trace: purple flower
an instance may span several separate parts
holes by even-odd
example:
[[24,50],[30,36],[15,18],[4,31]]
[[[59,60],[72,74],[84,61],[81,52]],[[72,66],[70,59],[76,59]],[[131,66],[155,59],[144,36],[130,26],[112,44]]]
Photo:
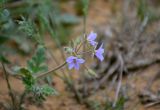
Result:
[[82,64],[86,61],[84,59],[75,57],[73,56],[71,56],[67,58],[66,61],[68,64],[69,69],[76,68],[74,69],[79,70],[80,66],[80,64]]
[[92,32],[88,35],[87,39],[89,43],[93,46],[96,46],[97,42],[95,42],[95,40],[97,36],[97,34],[93,32]]
[[104,53],[103,44],[101,44],[101,46],[96,50],[95,51],[95,56],[101,61],[105,60],[104,59],[103,54]]

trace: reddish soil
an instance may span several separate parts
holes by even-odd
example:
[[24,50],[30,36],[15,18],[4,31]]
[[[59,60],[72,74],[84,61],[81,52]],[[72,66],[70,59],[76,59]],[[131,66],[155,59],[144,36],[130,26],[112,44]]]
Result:
[[[156,64],[149,67],[134,73],[133,73],[129,76],[124,78],[123,84],[125,85],[126,83],[130,85],[131,89],[128,92],[128,93],[130,97],[131,98],[129,102],[127,102],[127,109],[125,110],[160,110],[158,109],[154,109],[154,107],[150,108],[145,108],[140,102],[138,96],[138,94],[146,88],[148,84],[148,81],[153,77],[156,72],[160,70],[159,68],[160,66],[159,64]],[[66,90],[65,85],[62,80],[56,77],[54,77],[55,88],[59,91],[59,95],[55,96],[51,96],[47,98],[47,99],[43,104],[42,106],[38,106],[30,104],[26,104],[25,107],[26,105],[27,110],[89,110],[86,106],[78,103],[76,101],[73,97],[73,94]],[[111,17],[112,10],[111,6],[112,5],[107,2],[107,0],[94,0],[90,5],[89,13],[87,21],[87,32],[89,32],[100,26],[106,24],[107,26],[108,21]],[[6,103],[10,101],[10,97],[8,95],[8,90],[1,69],[0,76],[0,102],[6,102]],[[13,89],[19,94],[23,91],[24,88],[22,82],[16,78],[10,77],[9,80],[11,84]],[[104,96],[108,91],[106,90],[102,90],[97,92],[95,96],[91,97],[92,98],[96,100],[102,100]],[[59,58],[61,63],[60,53],[53,45],[47,37],[47,43],[49,48],[54,49],[54,56],[55,54],[58,60]],[[81,34],[83,28],[82,21],[75,29],[73,34],[72,34],[72,38],[76,38],[74,36]],[[20,57],[14,56],[12,56],[11,59],[13,61],[17,61],[21,63],[21,65],[25,65],[26,57],[25,59]],[[160,81],[158,80],[153,84],[152,89],[155,90],[160,87],[159,83]],[[51,60],[48,60],[49,68],[55,67],[53,66],[57,65]],[[73,9],[67,10],[68,9],[65,5],[64,8],[68,11],[74,12]],[[76,72],[72,70],[71,74],[74,74],[76,78],[77,77]],[[111,92],[110,96],[114,95]],[[60,71],[57,72],[61,73]]]

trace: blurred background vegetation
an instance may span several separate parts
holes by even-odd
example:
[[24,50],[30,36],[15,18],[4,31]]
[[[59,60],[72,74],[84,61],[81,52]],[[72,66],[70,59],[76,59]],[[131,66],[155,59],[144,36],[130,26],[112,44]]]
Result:
[[[159,62],[159,39],[159,35],[160,31],[156,24],[159,24],[160,14],[160,0],[121,0],[123,1],[115,0],[102,0],[103,3],[110,3],[111,13],[113,14],[108,14],[108,16],[102,16],[109,10],[103,10],[104,7],[96,7],[97,4],[92,3],[99,0],[92,0],[88,3],[84,0],[0,0],[0,59],[2,54],[7,56],[11,56],[18,53],[20,55],[28,57],[36,50],[36,54],[26,63],[29,70],[35,73],[48,70],[47,64],[45,63],[46,59],[44,55],[45,53],[43,49],[36,48],[40,44],[47,48],[47,42],[51,39],[56,48],[61,50],[62,57],[64,55],[62,47],[70,43],[72,35],[76,26],[83,25],[80,33],[83,35],[87,26],[85,22],[88,13],[87,11],[95,5],[95,12],[91,14],[91,17],[89,16],[88,22],[94,24],[92,28],[98,33],[98,39],[100,42],[104,42],[106,50],[105,55],[105,60],[103,63],[97,62],[92,65],[92,67],[98,75],[98,78],[95,78],[83,76],[78,79],[76,83],[72,82],[74,86],[74,83],[77,87],[71,90],[76,96],[78,90],[79,96],[84,102],[87,107],[91,110],[124,110],[125,103],[129,100],[128,94],[128,84],[124,85],[125,90],[118,90],[119,96],[117,100],[110,100],[110,95],[107,96],[106,93],[103,101],[95,100],[96,99],[88,100],[90,97],[98,95],[98,91],[104,90],[104,85],[108,89],[110,85],[115,89],[113,91],[115,92],[119,83],[119,76],[121,64],[118,54],[123,56],[124,64],[121,71],[124,73],[124,77],[128,75],[130,77],[128,73],[144,68],[146,65],[150,65],[150,63],[146,63],[146,59],[152,62],[151,63]],[[147,48],[154,59],[151,59],[148,53],[142,53],[143,48]],[[107,21],[104,23],[99,23],[100,19],[98,18],[103,18]],[[97,15],[94,13],[101,13],[101,16],[96,17],[93,15]],[[50,84],[52,86],[52,79],[48,79]],[[69,72],[67,71],[62,69],[62,73]],[[65,5],[71,1],[71,5]],[[103,12],[98,12],[99,8]],[[69,6],[73,5],[72,10]],[[57,55],[59,59],[60,58],[59,54],[53,55]],[[143,62],[134,63],[137,61],[141,61]],[[109,84],[113,82],[115,84]],[[108,78],[105,79],[106,75]],[[87,6],[89,3],[89,8]],[[108,21],[107,17],[110,19]],[[157,54],[154,56],[155,52]],[[54,53],[54,50],[51,51]],[[66,9],[70,9],[69,11]],[[95,19],[91,19],[95,17]],[[158,57],[154,57],[157,55]],[[130,92],[132,92],[132,88]],[[139,79],[142,80],[143,78]]]
[[[53,40],[56,44],[58,46],[68,43],[70,34],[71,34],[74,25],[78,24],[79,22],[79,17],[71,13],[67,12],[62,12],[61,2],[65,2],[66,1],[48,0],[43,0],[39,1],[35,0],[1,0],[0,17],[0,50],[6,50],[6,52],[15,52],[15,50],[24,54],[26,54],[30,52],[31,48],[31,41],[35,41],[38,43],[44,43],[44,36],[48,33]],[[2,44],[10,42],[12,40],[11,44],[6,46],[2,45]],[[80,9],[77,10],[81,11]]]

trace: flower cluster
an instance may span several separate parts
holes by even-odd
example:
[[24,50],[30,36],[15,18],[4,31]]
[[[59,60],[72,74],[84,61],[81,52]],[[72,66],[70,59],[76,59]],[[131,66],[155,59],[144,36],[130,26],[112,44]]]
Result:
[[[89,50],[89,53],[90,52],[95,56],[101,61],[105,60],[104,59],[103,53],[104,53],[103,45],[102,43],[98,49],[97,48],[98,43],[95,41],[97,37],[97,34],[93,32],[91,32],[87,37],[85,40],[86,41],[80,42],[79,46],[80,45],[81,48],[81,45],[89,45],[87,46]],[[71,49],[74,50],[71,54],[73,54],[67,58],[66,61],[68,65],[69,70],[70,69],[75,68],[77,70],[79,70],[80,66],[80,64],[86,63],[85,62],[85,60],[79,56],[78,52],[79,50],[78,48],[78,50],[75,48]],[[88,52],[88,51],[85,51],[83,52],[80,53],[84,53]]]

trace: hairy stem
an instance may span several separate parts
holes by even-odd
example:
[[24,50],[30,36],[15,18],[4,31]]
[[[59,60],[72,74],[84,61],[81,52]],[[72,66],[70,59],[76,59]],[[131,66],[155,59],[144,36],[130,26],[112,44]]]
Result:
[[61,68],[67,64],[67,62],[65,62],[63,63],[57,67],[47,72],[40,74],[35,75],[35,78],[40,78],[50,74],[56,71]]
[[86,51],[77,53],[77,55],[83,55],[84,54],[94,52],[92,50],[88,50]]
[[[88,5],[89,1],[87,0],[86,1],[84,0],[83,3],[84,6],[83,9],[84,7],[83,12],[84,16],[83,17],[83,36],[84,34],[83,39],[84,44],[83,47],[83,53],[86,49],[86,25],[87,15],[88,7],[89,3]],[[83,75],[84,71],[84,68],[82,68],[82,74],[81,74],[83,85],[83,94],[86,94],[86,90],[87,92],[86,87],[87,89],[85,82],[84,73]],[[84,53],[83,56],[84,60],[86,57],[86,56]],[[87,1],[88,1],[88,2],[87,3]]]

